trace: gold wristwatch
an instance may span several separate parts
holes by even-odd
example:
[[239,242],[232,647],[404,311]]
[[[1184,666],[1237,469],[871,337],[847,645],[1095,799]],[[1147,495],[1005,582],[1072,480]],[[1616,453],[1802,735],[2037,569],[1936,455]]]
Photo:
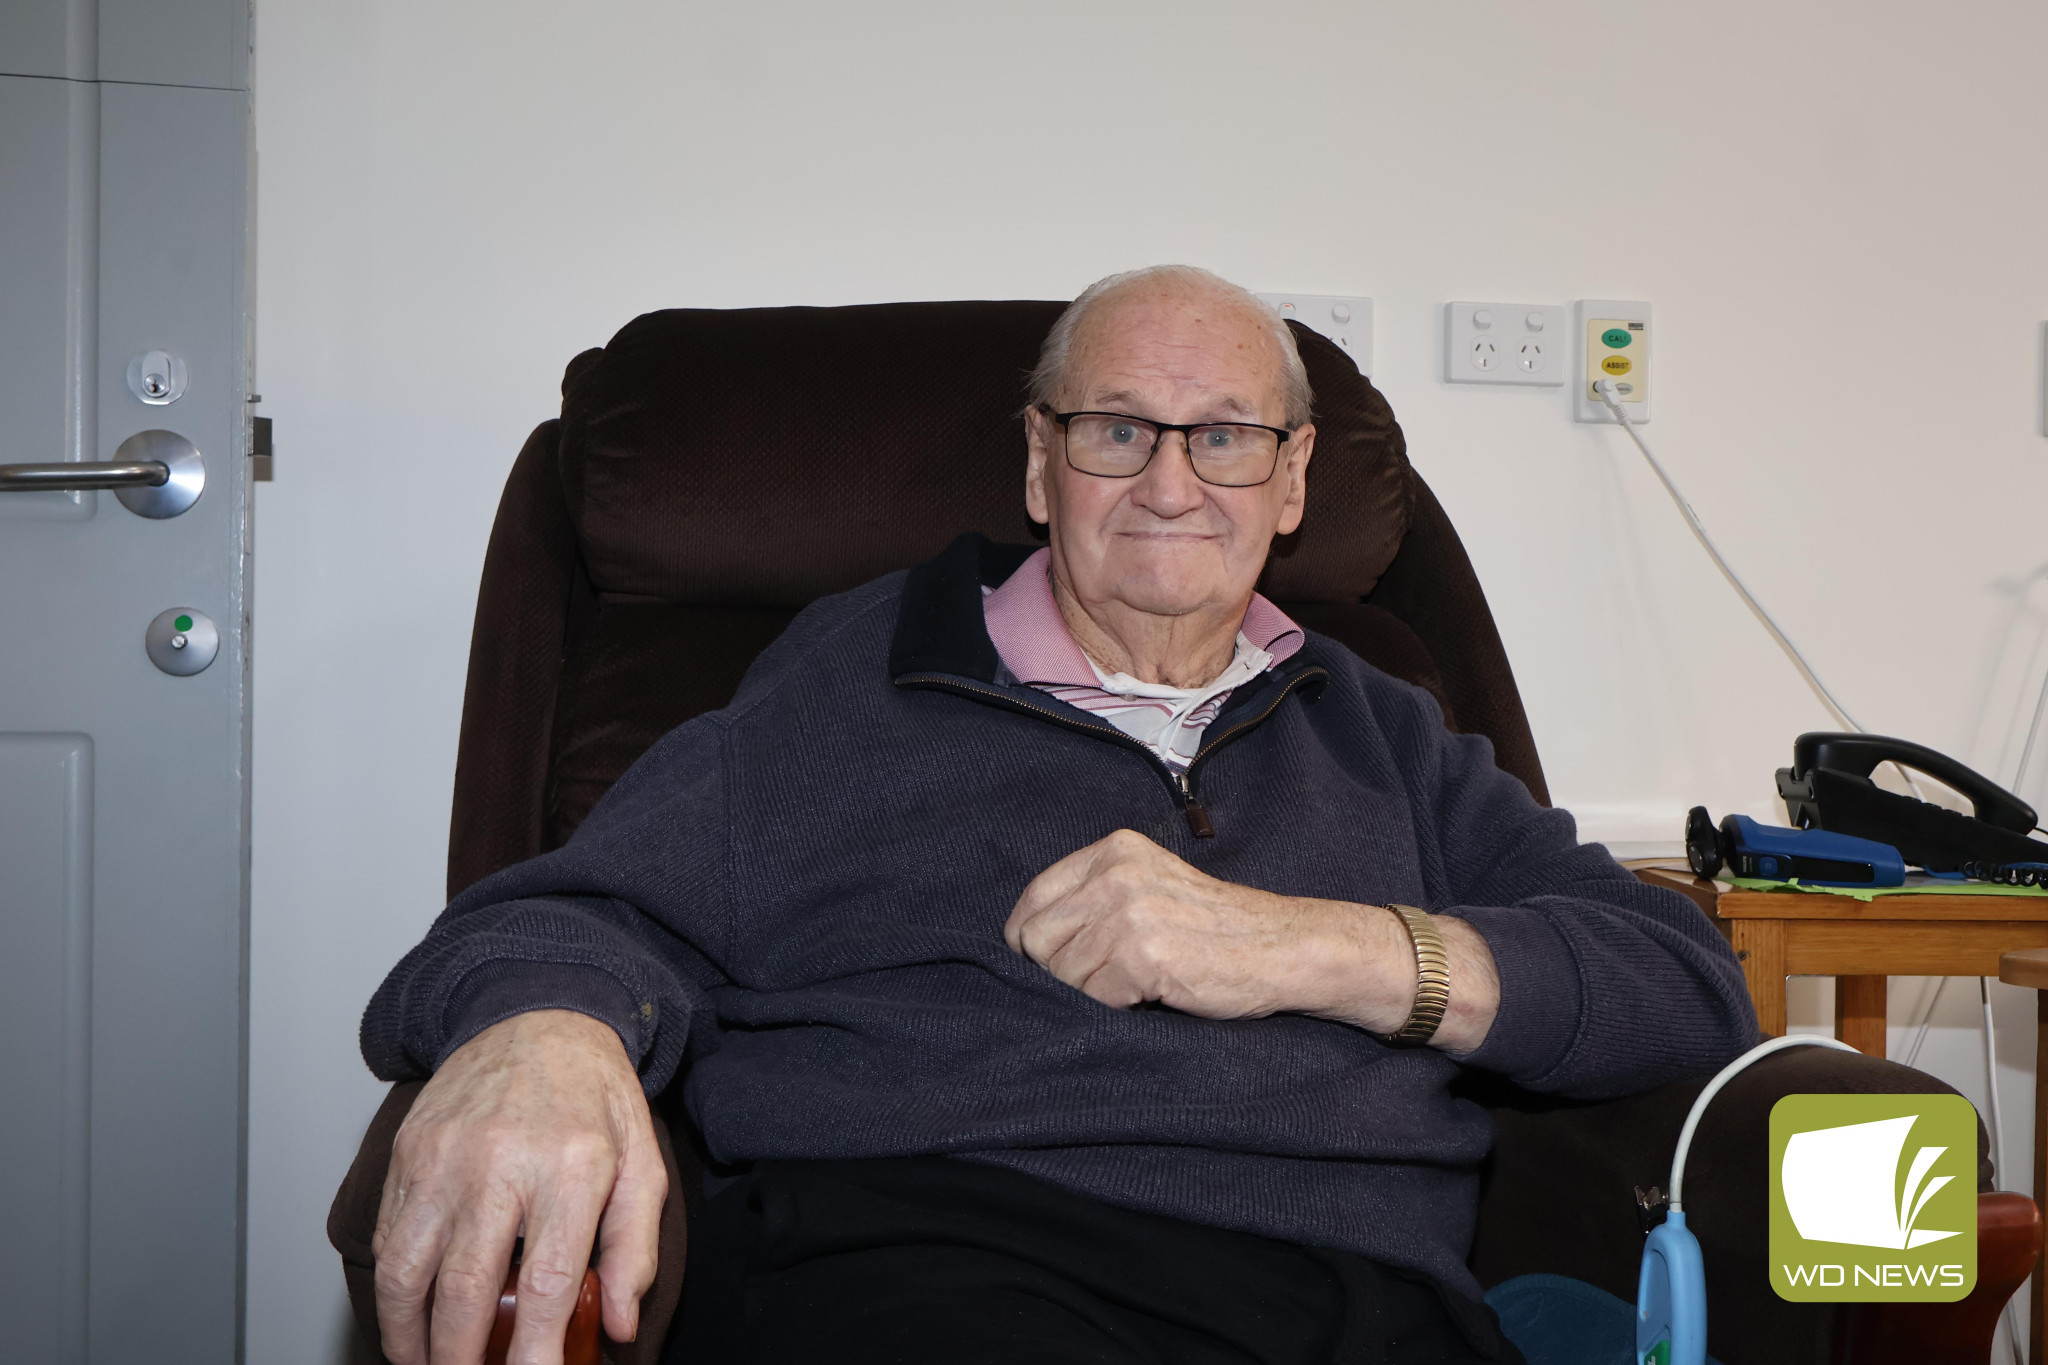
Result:
[[1386,907],[1400,917],[1409,935],[1416,956],[1417,978],[1414,999],[1407,1020],[1387,1041],[1405,1045],[1422,1045],[1429,1042],[1441,1024],[1450,999],[1449,959],[1442,937],[1428,913],[1412,906],[1391,904]]

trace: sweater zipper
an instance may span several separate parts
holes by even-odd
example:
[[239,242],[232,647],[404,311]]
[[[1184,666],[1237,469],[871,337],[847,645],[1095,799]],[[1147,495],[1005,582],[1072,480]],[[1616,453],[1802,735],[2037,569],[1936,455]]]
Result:
[[1266,719],[1297,685],[1312,678],[1327,678],[1327,671],[1319,667],[1308,669],[1290,679],[1277,695],[1255,716],[1238,722],[1202,749],[1185,773],[1174,770],[1147,746],[1108,723],[1085,722],[1048,707],[1033,704],[1004,689],[978,684],[947,673],[910,673],[894,679],[896,685],[924,685],[968,695],[1112,742],[1138,754],[1160,774],[1180,804],[1188,827],[1195,838],[1215,838],[1214,823],[1193,792],[1192,774],[1213,751]]
[[1212,838],[1216,835],[1213,823],[1205,809],[1194,797],[1187,772],[1178,772],[1174,774],[1183,804],[1183,813],[1191,831],[1197,838]]
[[1303,670],[1288,680],[1269,702],[1254,715],[1241,719],[1225,730],[1210,737],[1208,742],[1200,746],[1181,783],[1190,803],[1194,802],[1193,779],[1196,772],[1215,752],[1269,718],[1290,693],[1303,683],[1312,680],[1327,679],[1328,671],[1318,665]]
[[1205,812],[1195,803],[1184,778],[1167,765],[1147,746],[1107,723],[1081,721],[1051,708],[1033,704],[1003,689],[970,682],[949,674],[916,673],[903,675],[894,680],[897,685],[920,684],[973,696],[1005,708],[1032,715],[1069,729],[1110,741],[1139,755],[1164,778],[1170,791],[1182,804],[1190,829],[1199,837],[1214,837],[1214,829]]

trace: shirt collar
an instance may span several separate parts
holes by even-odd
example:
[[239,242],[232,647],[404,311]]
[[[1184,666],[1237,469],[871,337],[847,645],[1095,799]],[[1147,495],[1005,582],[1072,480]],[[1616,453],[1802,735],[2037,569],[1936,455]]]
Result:
[[[1050,548],[1040,548],[982,602],[988,635],[1005,667],[1021,682],[1065,686],[1100,687],[1100,677],[1071,635],[1054,597],[1049,581]],[[1304,631],[1269,600],[1255,592],[1239,630],[1251,644],[1271,655],[1271,667],[1293,655],[1304,644]]]

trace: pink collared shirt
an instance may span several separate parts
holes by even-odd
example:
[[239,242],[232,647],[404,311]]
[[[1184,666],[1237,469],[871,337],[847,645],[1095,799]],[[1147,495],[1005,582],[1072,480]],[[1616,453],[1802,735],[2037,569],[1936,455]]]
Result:
[[1236,688],[1293,655],[1305,642],[1302,629],[1262,595],[1254,594],[1237,637],[1236,655],[1223,673],[1203,688],[1182,689],[1144,683],[1127,675],[1106,673],[1075,642],[1054,598],[1049,579],[1050,549],[1039,549],[1001,586],[984,597],[985,625],[1004,666],[1017,680],[1101,717],[1143,743],[1177,772],[1190,765],[1203,732]]

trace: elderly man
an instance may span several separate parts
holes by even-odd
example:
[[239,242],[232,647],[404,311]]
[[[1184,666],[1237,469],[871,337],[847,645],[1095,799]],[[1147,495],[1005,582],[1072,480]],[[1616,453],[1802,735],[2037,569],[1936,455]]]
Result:
[[1641,885],[1494,765],[1485,740],[1449,733],[1429,697],[1300,628],[1253,590],[1274,537],[1299,525],[1314,438],[1307,381],[1287,327],[1256,298],[1202,271],[1167,266],[1110,278],[1084,292],[1048,336],[1027,415],[1026,503],[1050,538],[1037,552],[964,538],[933,562],[814,605],[755,664],[730,706],[674,730],[633,766],[566,847],[492,877],[461,896],[379,990],[363,1023],[366,1056],[387,1079],[433,1073],[398,1136],[374,1243],[384,1349],[400,1363],[475,1361],[517,1237],[525,1238],[513,1361],[557,1361],[563,1322],[595,1243],[608,1333],[629,1339],[653,1266],[665,1181],[644,1098],[682,1075],[688,1107],[721,1174],[697,1229],[689,1330],[734,1357],[779,1361],[1512,1361],[1464,1263],[1489,1125],[1449,1088],[1462,1068],[1483,1068],[1543,1092],[1612,1096],[1713,1067],[1752,1041],[1756,1027],[1733,955],[1689,903]]

